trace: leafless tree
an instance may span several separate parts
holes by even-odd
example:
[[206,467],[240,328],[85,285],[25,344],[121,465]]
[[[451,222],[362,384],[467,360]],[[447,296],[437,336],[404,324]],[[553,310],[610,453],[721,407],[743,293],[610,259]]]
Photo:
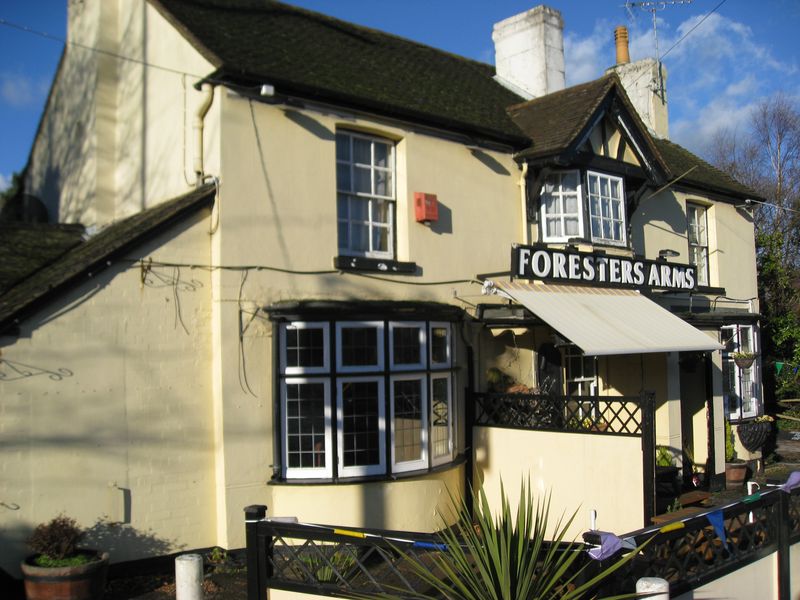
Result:
[[800,210],[800,105],[785,94],[779,93],[762,101],[753,111],[744,131],[725,129],[718,131],[709,144],[706,153],[710,162],[751,188],[765,198],[769,204],[756,209],[755,220],[758,233],[780,233],[783,243],[783,258],[794,265],[800,265],[800,214],[794,211]]

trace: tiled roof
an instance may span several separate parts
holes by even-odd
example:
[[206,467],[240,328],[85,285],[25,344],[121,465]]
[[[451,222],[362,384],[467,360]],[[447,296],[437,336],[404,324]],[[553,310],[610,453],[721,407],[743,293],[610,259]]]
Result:
[[278,93],[288,93],[311,99],[342,103],[366,110],[511,143],[524,143],[524,138],[505,112],[507,106],[520,102],[521,98],[493,80],[494,67],[399,37],[271,0],[149,0],[218,70],[215,77],[252,85],[266,83],[274,85]]
[[523,157],[532,158],[558,154],[573,147],[582,133],[588,133],[588,129],[596,122],[596,117],[608,108],[608,100],[615,98],[621,103],[636,126],[648,155],[648,160],[655,160],[664,172],[668,172],[668,167],[628,97],[622,84],[616,74],[611,73],[592,81],[574,86],[509,108],[509,113],[515,122],[528,136],[532,141],[531,146],[519,154]]
[[555,155],[569,147],[613,90],[641,129],[648,152],[672,178],[682,175],[692,166],[697,166],[682,182],[719,192],[756,197],[752,192],[681,147],[650,136],[631,105],[615,73],[520,104],[521,98],[493,80],[494,67],[399,37],[272,0],[148,0],[219,70],[213,76],[244,85],[273,84],[278,92],[337,103],[510,143],[523,151],[518,156],[528,158]]
[[44,266],[51,263],[70,249],[81,243],[84,229],[81,225],[53,224],[39,224],[6,222],[0,225],[0,294],[18,282],[31,275]]
[[589,82],[573,86],[508,108],[510,116],[518,126],[531,140],[530,146],[521,153],[527,157],[554,155],[566,150],[585,127],[615,84],[614,78],[606,76]]
[[[88,240],[80,243],[57,255],[53,253],[48,260],[40,260],[36,269],[26,277],[0,294],[0,333],[7,329],[26,312],[34,309],[53,294],[76,281],[79,275],[105,268],[108,261],[158,233],[163,228],[200,208],[212,204],[214,196],[214,185],[202,187],[146,210],[109,226]],[[0,248],[0,261],[9,259],[9,248],[4,244]]]
[[662,167],[670,180],[678,178],[681,184],[730,195],[759,199],[756,193],[679,145],[667,140],[651,136],[632,105],[618,77],[612,73],[595,80],[568,88],[509,108],[509,113],[514,121],[531,140],[530,147],[519,153],[519,157],[534,158],[557,155],[571,148],[580,134],[584,131],[610,94],[615,93],[637,125],[651,155]]
[[740,183],[727,174],[706,162],[684,148],[666,139],[654,139],[654,142],[668,165],[673,177],[681,177],[680,182],[725,194],[733,195],[737,197],[764,200],[759,194]]

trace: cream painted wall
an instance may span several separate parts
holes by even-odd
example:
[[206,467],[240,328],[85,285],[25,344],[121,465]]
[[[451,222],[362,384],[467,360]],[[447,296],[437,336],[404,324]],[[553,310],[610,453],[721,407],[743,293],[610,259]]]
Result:
[[[132,60],[124,60],[71,45],[67,48],[30,155],[26,185],[32,194],[44,200],[52,220],[102,226],[187,191],[196,183],[192,165],[194,142],[192,120],[203,95],[192,86],[215,69],[148,3],[138,0],[89,0],[69,4],[68,38],[87,47],[95,47]],[[206,173],[219,175],[219,109],[217,101],[205,119],[205,141]]]
[[800,571],[800,544],[796,543],[790,546],[790,572],[796,575],[791,578],[791,586],[790,597],[795,600],[800,597]]
[[[50,221],[76,222],[82,220],[88,224],[96,221],[97,147],[95,132],[95,97],[97,82],[97,54],[70,44],[66,49],[49,97],[31,152],[26,177],[26,188],[31,194],[40,198],[48,209]],[[84,3],[70,3],[68,14],[68,40],[92,47],[96,45],[100,21],[101,4],[97,2]]]
[[459,498],[464,492],[465,481],[464,464],[419,477],[354,485],[272,485],[269,489],[272,501],[267,516],[293,516],[304,522],[407,531],[432,532],[452,523],[454,514],[450,500],[450,493]]
[[[754,600],[770,600],[778,598],[777,581],[777,552],[766,557],[696,589],[676,597],[675,600],[729,599]],[[796,598],[796,594],[792,594],[791,598]]]
[[551,493],[551,523],[563,514],[569,517],[573,511],[578,511],[566,538],[576,537],[589,529],[589,510],[596,509],[598,516],[597,525],[600,530],[622,533],[641,528],[644,524],[643,477],[641,438],[595,435],[524,431],[498,428],[474,427],[475,485],[482,481],[490,503],[499,507],[501,477],[513,509],[518,499],[521,479],[529,477],[534,494],[541,500]]
[[[350,300],[378,299],[434,301],[467,306],[453,296],[476,299],[481,288],[470,281],[420,287],[414,283],[458,279],[471,280],[477,273],[507,269],[509,247],[519,233],[518,171],[510,156],[485,150],[479,159],[461,144],[385,123],[321,109],[297,109],[254,102],[228,93],[218,95],[223,127],[221,131],[222,183],[218,204],[219,224],[212,241],[212,263],[227,266],[249,265],[267,268],[241,271],[223,270],[213,272],[214,402],[216,430],[218,538],[229,548],[244,544],[241,511],[246,504],[279,502],[279,495],[306,493],[309,487],[263,486],[271,475],[273,462],[272,415],[272,326],[259,309],[282,300],[325,299]],[[271,271],[271,267],[296,271],[331,271],[336,253],[335,132],[337,126],[378,134],[397,141],[397,234],[399,259],[419,262],[422,276],[387,276],[385,281],[338,273],[309,275]],[[413,222],[413,190],[437,194],[441,203],[439,224],[429,227]],[[409,529],[430,528],[430,518],[420,514],[409,522]],[[247,324],[243,354],[238,339],[240,311]],[[306,520],[324,520],[326,514],[318,502]],[[347,494],[363,494],[362,486],[351,485]],[[456,357],[466,375],[463,352]],[[326,491],[339,494],[337,486],[326,486]],[[459,374],[458,390],[466,384]]]
[[[634,242],[634,251],[651,259],[657,256],[660,249],[669,248],[679,252],[679,256],[669,260],[679,263],[689,263],[686,206],[687,201],[707,206],[709,253],[709,284],[714,287],[724,287],[728,297],[745,301],[730,305],[743,310],[750,308],[746,301],[757,297],[754,231],[751,214],[728,203],[716,202],[697,194],[688,194],[682,191],[667,190],[642,202],[632,221],[632,235]],[[718,303],[719,309],[726,305],[724,299]],[[754,300],[753,311],[757,311],[757,300]]]
[[[22,323],[19,338],[0,337],[3,359],[50,371],[69,370],[60,381],[44,373],[31,377],[0,381],[0,447],[3,453],[0,497],[6,505],[19,505],[19,510],[0,510],[0,567],[18,575],[18,561],[27,553],[23,543],[33,526],[63,512],[89,528],[102,519],[124,520],[124,494],[130,498],[129,524],[98,524],[88,542],[110,551],[114,562],[216,544],[214,516],[213,424],[210,397],[210,279],[208,271],[154,267],[144,284],[139,265],[120,261],[86,281]],[[208,217],[200,216],[126,256],[133,261],[143,256],[163,261],[202,263],[208,262]]]

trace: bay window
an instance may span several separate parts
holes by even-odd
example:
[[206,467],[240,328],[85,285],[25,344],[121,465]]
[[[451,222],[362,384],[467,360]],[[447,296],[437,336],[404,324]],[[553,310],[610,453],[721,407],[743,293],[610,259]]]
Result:
[[423,470],[452,461],[454,457],[454,386],[452,326],[450,322],[367,320],[363,321],[303,322],[281,323],[279,338],[280,345],[282,437],[282,476],[288,479],[338,479],[375,476]]

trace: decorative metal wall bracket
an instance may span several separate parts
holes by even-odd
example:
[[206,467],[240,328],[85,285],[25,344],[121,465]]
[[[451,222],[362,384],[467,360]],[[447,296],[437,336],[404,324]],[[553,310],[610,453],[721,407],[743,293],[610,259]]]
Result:
[[52,380],[59,381],[66,377],[73,376],[73,372],[65,368],[60,368],[56,370],[52,370],[21,363],[0,357],[0,382],[7,382],[20,380],[42,375],[46,375]]

